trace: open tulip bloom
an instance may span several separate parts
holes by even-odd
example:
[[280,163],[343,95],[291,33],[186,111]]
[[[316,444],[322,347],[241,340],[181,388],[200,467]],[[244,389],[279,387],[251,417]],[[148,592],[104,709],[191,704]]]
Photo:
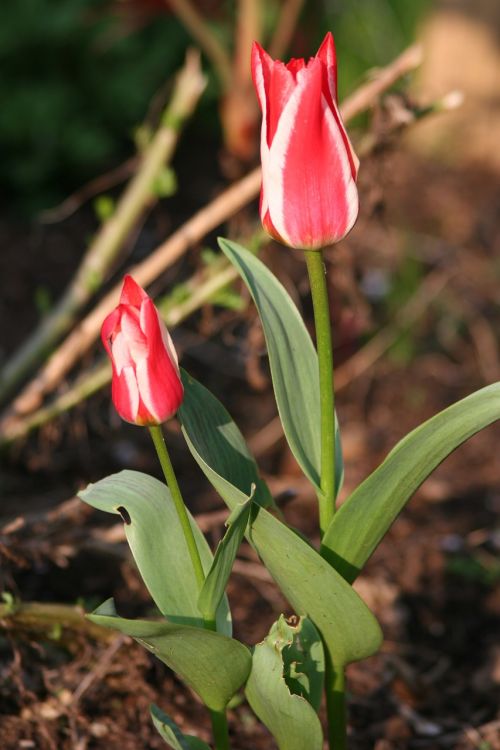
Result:
[[[295,304],[280,282],[255,255],[230,240],[219,240],[222,251],[239,272],[256,304],[265,334],[277,408],[290,449],[318,496],[321,543],[317,548],[289,527],[278,510],[239,429],[221,403],[202,385],[179,369],[172,343],[149,296],[127,276],[119,305],[103,322],[103,341],[113,365],[113,402],[124,420],[149,427],[167,484],[137,471],[123,471],[89,486],[80,496],[93,507],[122,516],[127,539],[139,570],[161,616],[148,621],[119,618],[110,599],[89,616],[93,622],[132,636],[169,666],[196,693],[210,713],[216,750],[230,748],[226,711],[229,701],[242,689],[251,708],[275,738],[279,750],[323,750],[323,729],[318,716],[322,694],[325,698],[330,750],[346,748],[345,665],[375,653],[382,642],[379,624],[351,585],[407,501],[436,466],[463,441],[500,417],[500,383],[488,386],[441,412],[407,435],[337,509],[335,505],[344,470],[338,429],[334,412],[330,328],[322,246],[343,237],[355,221],[357,209],[356,177],[357,162],[339,116],[336,101],[336,65],[333,39],[329,33],[311,61],[293,60],[287,65],[274,61],[256,44],[251,63],[263,114],[262,143],[263,177],[261,212],[265,228],[285,243],[304,249],[313,297],[317,351]],[[242,537],[246,536],[298,617],[289,622],[282,616],[275,622],[264,641],[251,649],[232,637],[231,613],[225,590]],[[224,536],[214,554],[184,503],[159,425],[177,412],[189,452],[230,511]],[[172,750],[210,750],[204,741],[184,734],[157,706],[151,708],[154,725]]]

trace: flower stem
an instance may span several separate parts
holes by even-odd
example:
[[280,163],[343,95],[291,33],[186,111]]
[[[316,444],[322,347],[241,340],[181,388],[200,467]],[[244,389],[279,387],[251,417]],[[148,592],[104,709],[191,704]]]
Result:
[[[198,586],[200,591],[205,581],[205,577],[197,545],[182,496],[165,442],[161,426],[155,425],[148,428],[156,449],[160,463],[178,515],[190,556]],[[224,711],[210,711],[211,719],[215,744],[215,750],[230,750],[228,728],[226,716]],[[204,618],[204,627],[208,630],[216,631],[215,612],[213,618]]]
[[[161,427],[153,424],[149,429],[164,474],[184,535],[200,592],[205,580],[205,576],[199,553],[181,492],[167,448]],[[210,711],[210,715],[215,743],[215,750],[229,750],[229,734],[225,711]],[[204,618],[204,625],[207,630],[216,630],[215,617],[215,612],[213,618]]]
[[224,711],[219,712],[215,711],[210,711],[213,735],[215,744],[215,750],[230,750],[228,727],[226,715]]
[[321,491],[318,495],[321,535],[323,536],[335,512],[335,424],[332,339],[326,275],[322,250],[309,251],[305,250],[305,255],[309,277],[314,311],[317,349],[318,353],[321,415],[321,478],[320,483]]
[[191,560],[199,589],[201,590],[205,580],[205,575],[191,525],[165,442],[160,425],[149,426],[149,431],[156,449],[161,466],[177,512]]
[[347,746],[346,719],[345,682],[345,676],[343,668],[336,672],[331,660],[331,658],[325,646],[326,665],[325,678],[325,689],[328,724],[328,736],[329,750],[346,750]]

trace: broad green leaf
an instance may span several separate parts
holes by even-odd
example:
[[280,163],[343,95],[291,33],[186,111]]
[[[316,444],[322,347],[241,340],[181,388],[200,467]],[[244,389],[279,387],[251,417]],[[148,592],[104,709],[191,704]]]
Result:
[[151,716],[155,727],[162,738],[172,750],[210,750],[209,746],[197,737],[189,735],[184,735],[174,721],[157,706],[152,704],[150,710]]
[[222,711],[230,699],[245,682],[251,669],[251,656],[249,650],[241,643],[218,633],[196,627],[163,621],[132,620],[122,618],[116,615],[113,600],[107,600],[93,613],[87,616],[92,622],[105,627],[112,628],[132,637],[154,654],[182,678],[185,683],[194,690],[208,708],[215,711]]
[[[298,614],[310,617],[326,642],[336,667],[367,657],[377,650],[381,641],[380,629],[374,617],[349,584],[305,541],[262,507],[257,506],[250,523],[249,536],[262,560]],[[237,465],[246,459],[238,448],[243,439],[228,413],[216,398],[191,378],[186,380],[184,401],[180,414],[184,436],[195,459],[207,477],[231,509],[243,501],[248,487],[236,484],[241,474]],[[226,467],[230,467],[230,477],[224,474]],[[230,435],[232,440],[226,440],[224,435]]]
[[421,484],[442,461],[459,445],[483,428],[500,418],[500,383],[495,383],[476,392],[444,410],[415,429],[396,445],[384,461],[352,494],[335,515],[323,539],[323,554],[336,569],[350,582],[354,580],[401,510]]
[[255,713],[276,739],[279,750],[322,750],[323,740],[321,725],[316,711],[304,697],[291,692],[285,678],[284,651],[292,645],[300,627],[300,622],[297,627],[289,626],[282,615],[271,629],[268,636],[253,650],[252,669],[246,685],[245,692],[250,705]]
[[[249,450],[238,428],[222,405],[210,393],[207,389],[182,369],[181,375],[186,397],[178,412],[181,423],[188,422],[190,433],[195,433],[202,452],[210,455],[214,467],[220,478],[220,484],[228,493],[233,492],[233,502],[231,508],[243,503],[252,495],[254,502],[264,507],[274,506],[274,502],[266,483],[260,478],[257,465]],[[222,496],[221,490],[216,488]],[[209,424],[212,429],[207,429]],[[189,399],[189,405],[185,399]]]
[[[226,522],[228,529],[217,548],[212,565],[199,596],[198,607],[201,613],[210,620],[213,616],[224,594],[237,552],[246,530],[250,516],[252,501],[252,496],[244,503],[237,506],[231,513]],[[252,495],[256,488],[253,484]]]
[[[83,501],[100,510],[119,515],[123,518],[126,537],[143,580],[160,612],[171,621],[203,627],[203,620],[197,605],[199,591],[182,530],[169,490],[165,484],[154,478],[139,472],[126,470],[90,485],[78,495]],[[210,569],[213,559],[209,546],[193,518],[189,516],[205,573]],[[232,635],[228,601],[224,596],[217,612],[217,630],[227,635]]]
[[[293,454],[304,472],[316,488],[320,487],[321,464],[319,374],[317,354],[307,329],[293,301],[283,286],[262,262],[250,252],[236,243],[220,238],[219,244],[223,252],[239,271],[253,298],[259,313],[266,340],[276,402],[286,438]],[[336,490],[340,488],[343,476],[343,464],[339,430],[336,425]]]

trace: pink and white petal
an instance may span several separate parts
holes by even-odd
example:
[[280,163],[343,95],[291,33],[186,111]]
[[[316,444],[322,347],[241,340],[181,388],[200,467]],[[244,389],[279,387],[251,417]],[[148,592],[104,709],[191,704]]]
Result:
[[291,58],[289,62],[286,65],[286,69],[291,72],[295,81],[298,72],[303,69],[306,65],[304,58]]
[[285,242],[293,247],[316,249],[338,240],[348,232],[355,220],[357,213],[357,191],[352,175],[350,161],[343,137],[326,99],[322,94],[322,64],[320,60],[314,60],[309,66],[298,74],[298,85],[283,113],[271,148],[269,170],[270,179],[269,200],[269,212],[272,223]]
[[174,415],[182,402],[183,396],[183,387],[176,369],[172,363],[166,351],[162,348],[162,354],[156,357],[152,356],[138,363],[136,370],[137,381],[142,403],[152,418],[151,423],[162,423]]
[[336,102],[333,102],[332,113],[333,114],[343,138],[348,155],[351,167],[351,173],[354,180],[358,179],[357,178],[360,163],[352,145],[346,130]]
[[122,369],[120,375],[114,371],[112,381],[112,399],[115,407],[120,416],[126,421],[133,423],[137,423],[137,415],[139,407],[139,393],[134,368],[129,366]]
[[[148,355],[148,346],[147,337],[142,330],[140,322],[140,316],[136,308],[122,305],[120,306],[122,311],[121,320],[121,330],[133,361],[136,362]],[[143,304],[149,300],[150,301],[148,297]]]
[[284,244],[287,244],[283,238],[276,229],[273,224],[268,210],[265,214],[261,215],[261,220],[264,228],[271,237],[280,242]]
[[125,304],[139,307],[142,301],[148,297],[147,293],[142,288],[131,276],[127,274],[124,279],[120,300],[120,304]]
[[177,353],[173,344],[171,337],[152,300],[148,298],[141,306],[140,317],[140,324],[146,338],[148,347],[148,356],[153,356],[159,353],[159,350],[162,346],[167,352],[171,361],[175,366],[179,373]]
[[101,328],[101,340],[109,356],[112,357],[111,349],[112,339],[119,329],[119,323],[121,315],[119,309],[115,308],[105,319]]
[[[263,115],[266,110],[267,95],[266,84],[269,80],[269,71],[273,64],[273,60],[258,42],[254,41],[252,46],[251,55],[251,73],[259,102]],[[264,77],[264,66],[268,74]]]
[[328,31],[316,55],[317,59],[321,60],[325,67],[325,78],[332,103],[338,101],[337,78],[337,60],[334,39],[332,33]]
[[260,208],[261,216],[267,211],[267,193],[264,182],[269,154],[269,149],[267,139],[267,97],[263,69],[263,63],[268,57],[272,65],[272,61],[267,54],[257,42],[254,42],[252,47],[251,64],[252,76],[262,112],[262,119],[260,145],[262,169],[262,184],[260,198]]
[[141,307],[141,324],[147,336],[148,350],[148,356],[136,364],[136,374],[142,404],[152,417],[153,423],[160,423],[165,421],[175,413],[182,402],[183,394],[183,389],[180,377],[176,353],[171,338],[162,322],[152,301],[149,299],[144,301]]
[[129,367],[133,366],[134,363],[130,353],[129,347],[126,339],[123,333],[120,330],[114,337],[111,346],[111,356],[116,373],[120,375],[123,369]]
[[295,75],[280,61],[274,61],[258,43],[254,42],[252,50],[252,76],[259,100],[263,117],[263,131],[265,128],[265,142],[270,146],[282,112],[295,86]]

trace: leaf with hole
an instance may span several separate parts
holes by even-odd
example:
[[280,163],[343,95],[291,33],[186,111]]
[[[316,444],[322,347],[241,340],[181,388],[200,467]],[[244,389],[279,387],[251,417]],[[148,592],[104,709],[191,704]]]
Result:
[[[283,616],[273,625],[267,637],[254,648],[251,672],[246,685],[245,693],[252,709],[276,739],[279,750],[322,750],[323,738],[321,726],[317,713],[306,697],[293,691],[297,684],[286,679],[287,663],[286,653],[300,637],[302,620],[295,626],[288,624]],[[320,665],[324,672],[324,661]],[[323,674],[318,677],[322,682]]]
[[[168,488],[165,484],[154,478],[139,472],[126,470],[89,485],[86,489],[79,493],[79,497],[94,508],[121,516],[124,521],[127,540],[142,578],[160,612],[171,621],[203,627],[203,620],[197,604],[199,591],[179,519]],[[189,516],[204,570],[208,573],[213,561],[213,557],[208,544],[193,518]],[[232,635],[228,600],[224,596],[217,611],[217,630],[227,635]]]

